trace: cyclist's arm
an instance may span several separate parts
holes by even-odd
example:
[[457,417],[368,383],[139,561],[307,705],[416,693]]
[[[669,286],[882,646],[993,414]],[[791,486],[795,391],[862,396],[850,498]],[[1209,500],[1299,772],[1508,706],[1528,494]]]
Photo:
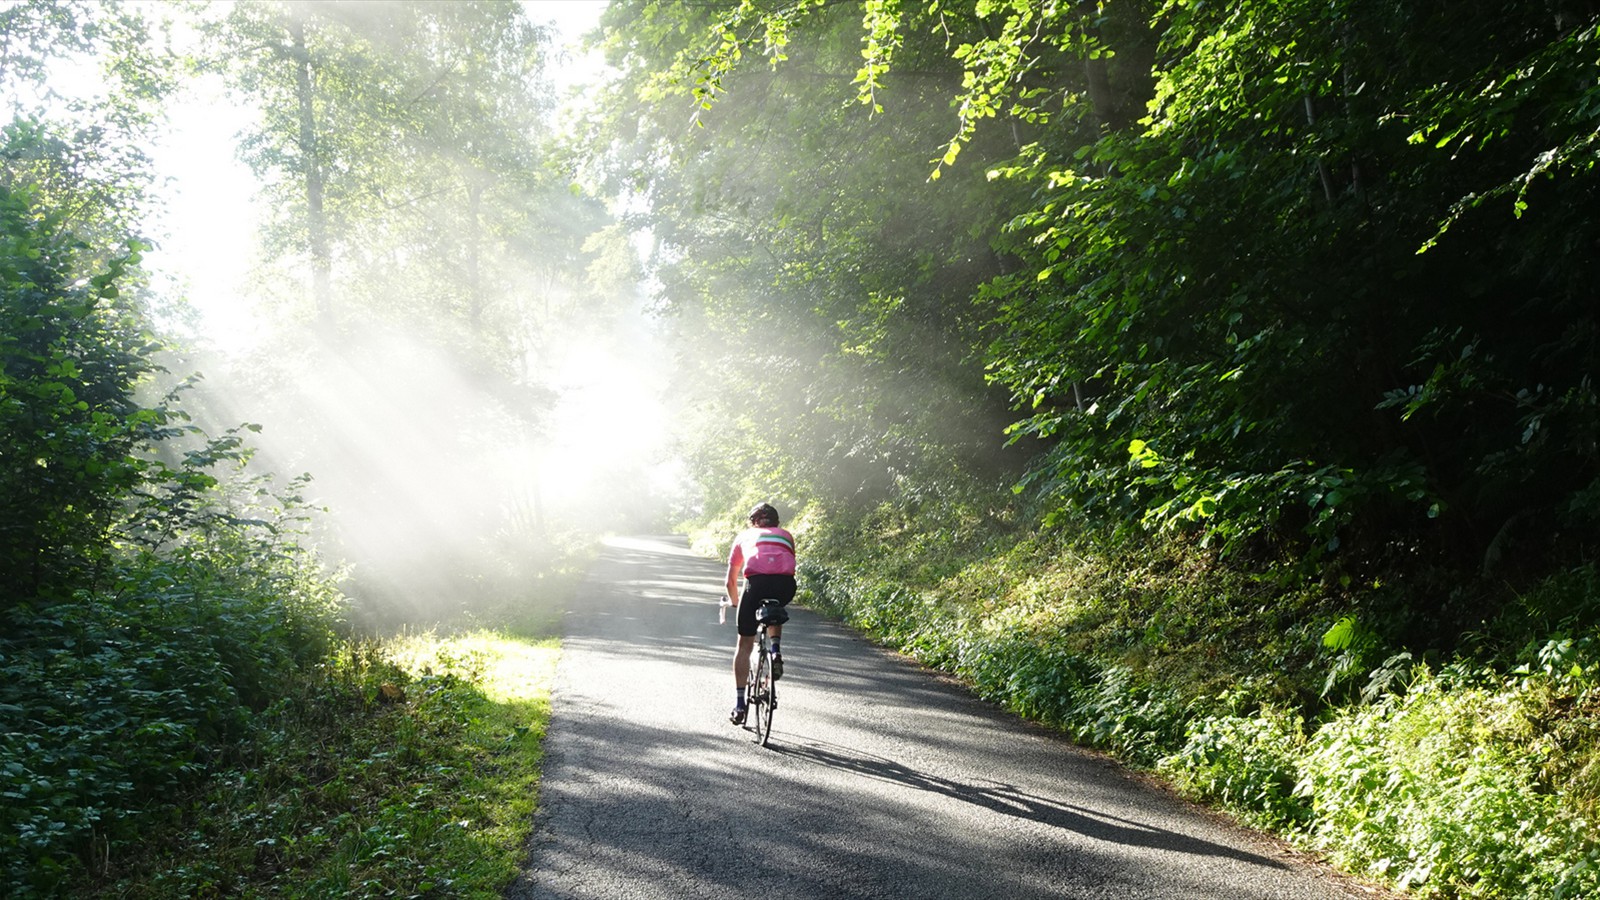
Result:
[[726,591],[729,602],[736,607],[739,601],[738,582],[742,570],[743,556],[742,547],[736,542],[730,554],[726,578]]

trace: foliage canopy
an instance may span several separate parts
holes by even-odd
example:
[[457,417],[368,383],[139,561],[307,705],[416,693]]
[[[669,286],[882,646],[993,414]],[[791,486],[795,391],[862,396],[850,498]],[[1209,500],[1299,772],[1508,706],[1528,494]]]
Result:
[[[620,178],[649,199],[664,256],[665,299],[692,334],[756,348],[744,362],[768,375],[730,400],[785,477],[822,451],[835,471],[862,458],[855,448],[896,446],[893,428],[858,418],[903,396],[927,409],[915,386],[959,384],[977,371],[1011,400],[1010,439],[1032,449],[1021,483],[1046,501],[1046,521],[1086,520],[1187,534],[1245,562],[1295,561],[1304,576],[1367,580],[1396,567],[1532,577],[1593,547],[1600,476],[1595,227],[1596,14],[1590,3],[1557,3],[1532,16],[1495,5],[1351,3],[1108,3],[616,4],[608,14],[613,59],[646,112],[617,114],[610,149],[638,147]],[[1419,626],[1454,633],[1493,609],[1480,605]],[[878,476],[907,471],[904,458],[886,452],[865,462]],[[975,392],[966,423],[996,414],[994,396]],[[832,366],[865,358],[840,387],[828,387]],[[913,443],[949,446],[926,427]],[[846,408],[837,425],[811,412]]]

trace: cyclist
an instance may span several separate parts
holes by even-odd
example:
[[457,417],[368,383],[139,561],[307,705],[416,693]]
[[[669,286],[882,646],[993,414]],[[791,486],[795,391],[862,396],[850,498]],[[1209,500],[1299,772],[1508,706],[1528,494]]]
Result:
[[[767,502],[752,508],[748,516],[750,527],[740,532],[733,541],[727,568],[726,589],[728,599],[737,609],[737,642],[733,665],[736,688],[736,703],[729,719],[736,726],[744,723],[747,712],[745,686],[749,671],[750,657],[758,627],[755,614],[762,600],[775,599],[786,606],[796,593],[794,538],[788,531],[780,527],[778,511]],[[779,652],[780,627],[769,627],[773,679],[781,678],[782,658]],[[738,578],[744,576],[744,588],[741,595],[738,590]]]

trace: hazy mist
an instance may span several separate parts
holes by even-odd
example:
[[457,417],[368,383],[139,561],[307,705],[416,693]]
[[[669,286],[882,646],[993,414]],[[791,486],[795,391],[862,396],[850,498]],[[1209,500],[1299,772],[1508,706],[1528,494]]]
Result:
[[[312,58],[374,80],[385,71],[400,96],[431,107],[385,126],[417,132],[366,146],[330,132],[326,159],[309,175],[296,168],[301,136],[291,129],[274,138],[275,119],[294,109],[292,94],[274,98],[269,84],[295,85],[287,66],[270,58],[246,61],[230,94],[208,85],[173,113],[182,135],[164,150],[175,200],[155,263],[179,269],[197,311],[192,351],[168,363],[173,378],[204,375],[183,402],[211,435],[245,422],[260,424],[252,470],[287,477],[309,472],[308,502],[321,509],[316,537],[328,565],[345,569],[359,620],[377,626],[430,622],[532,602],[540,579],[586,533],[663,527],[684,494],[661,403],[667,357],[640,299],[640,263],[634,241],[555,167],[546,148],[559,98],[542,94],[584,69],[546,26],[587,27],[596,4],[526,4],[534,30],[519,33],[478,6],[415,6],[391,22],[383,5],[326,3],[293,7]],[[391,84],[315,80],[305,113],[337,130],[340,116],[366,123],[393,110],[368,94]],[[313,312],[316,261],[299,248],[310,212],[283,203],[303,204],[309,178],[324,193],[318,226],[333,236],[321,320]],[[485,29],[498,29],[497,53],[521,40],[537,59],[530,69],[513,54],[486,61],[473,56]],[[266,6],[236,25],[285,41],[280,7]],[[254,172],[230,157],[275,140],[285,148]],[[436,19],[408,38],[416,15]],[[240,219],[258,220],[246,245]],[[502,82],[531,92],[508,96]]]

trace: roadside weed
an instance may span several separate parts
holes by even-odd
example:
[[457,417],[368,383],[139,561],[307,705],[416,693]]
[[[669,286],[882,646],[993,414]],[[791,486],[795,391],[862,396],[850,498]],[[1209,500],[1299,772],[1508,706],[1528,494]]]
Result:
[[489,631],[455,636],[416,635],[384,644],[351,644],[334,665],[289,686],[261,718],[258,735],[238,765],[182,805],[179,819],[149,839],[134,858],[114,861],[115,876],[86,887],[85,895],[142,898],[201,896],[317,898],[334,897],[496,897],[520,864],[537,799],[540,747],[547,719],[550,682],[559,649],[556,639],[526,640]]

